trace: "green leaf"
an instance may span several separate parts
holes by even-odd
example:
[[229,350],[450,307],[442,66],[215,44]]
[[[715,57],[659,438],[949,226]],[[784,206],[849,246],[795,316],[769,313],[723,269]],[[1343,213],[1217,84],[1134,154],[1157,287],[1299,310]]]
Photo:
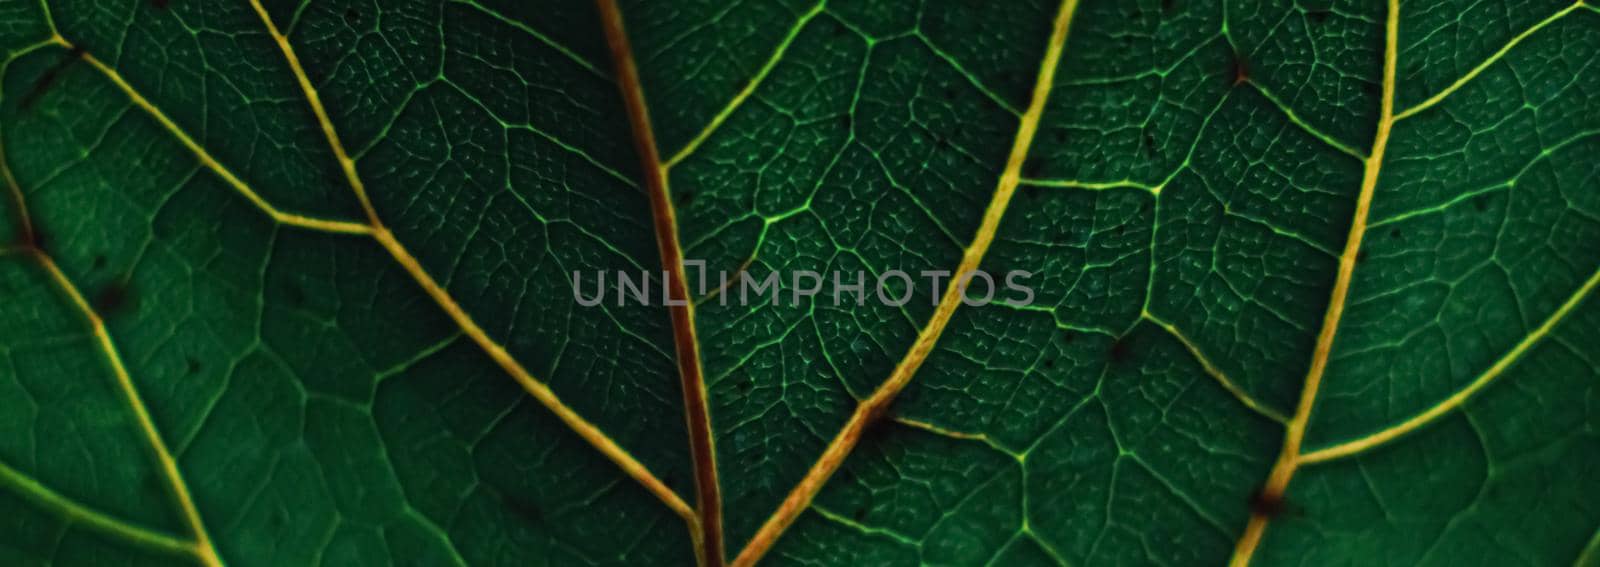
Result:
[[[840,0],[338,1],[0,0],[0,138],[8,196],[0,216],[0,564],[844,565],[1600,564],[1600,209],[1600,8],[1583,1]],[[970,306],[922,271],[1028,271],[1033,303]],[[650,303],[580,305],[572,274],[650,272]],[[867,298],[795,297],[792,273],[867,273]],[[736,301],[739,274],[780,278],[782,302]],[[912,275],[904,306],[878,299],[871,281],[893,269]]]

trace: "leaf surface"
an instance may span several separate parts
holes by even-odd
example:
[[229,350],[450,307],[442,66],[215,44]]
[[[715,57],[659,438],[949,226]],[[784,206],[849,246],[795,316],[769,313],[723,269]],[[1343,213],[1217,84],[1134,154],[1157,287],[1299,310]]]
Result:
[[[436,1],[220,2],[0,1],[0,131],[8,192],[0,225],[0,555],[5,564],[917,564],[1593,564],[1600,561],[1600,306],[1600,10],[1584,2],[883,1],[879,2]],[[922,271],[1030,271],[1033,304],[969,306]],[[572,275],[647,273],[651,303],[579,305]],[[796,271],[866,275],[866,299],[794,296]],[[738,276],[780,276],[780,302],[739,301]],[[912,275],[904,306],[874,296],[874,279],[894,269]]]

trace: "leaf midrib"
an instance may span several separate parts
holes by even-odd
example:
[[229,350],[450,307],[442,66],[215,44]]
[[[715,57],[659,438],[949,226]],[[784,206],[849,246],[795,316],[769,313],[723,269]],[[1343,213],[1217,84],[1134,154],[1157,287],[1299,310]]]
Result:
[[688,522],[691,535],[699,532],[692,510],[675,492],[602,431],[560,400],[548,385],[535,378],[499,342],[494,340],[427,271],[385,225],[371,203],[354,161],[346,151],[316,89],[305,72],[287,37],[280,32],[259,0],[251,0],[252,5],[283,54],[344,173],[347,181],[368,217],[373,237],[415,281],[452,319],[471,338],[507,373],[567,425]]
[[[1379,125],[1372,150],[1366,157],[1366,166],[1356,212],[1344,252],[1340,256],[1339,270],[1322,329],[1319,333],[1317,345],[1294,416],[1289,419],[1283,450],[1269,477],[1266,490],[1284,491],[1299,465],[1342,457],[1362,451],[1400,436],[1425,424],[1457,406],[1500,374],[1553,328],[1600,283],[1600,271],[1589,277],[1569,299],[1537,329],[1528,335],[1475,381],[1450,399],[1401,424],[1374,435],[1307,453],[1301,451],[1300,446],[1310,414],[1315,404],[1316,391],[1329,359],[1344,306],[1367,218],[1391,128],[1395,122],[1414,115],[1438,103],[1499,60],[1513,47],[1543,27],[1580,8],[1586,8],[1599,12],[1581,0],[1548,17],[1516,36],[1495,53],[1451,85],[1422,102],[1397,113],[1393,109],[1394,95],[1398,8],[1398,0],[1391,0],[1386,29],[1385,68]],[[283,52],[297,78],[347,178],[369,218],[367,223],[323,219],[294,214],[277,209],[215,159],[161,111],[124,80],[118,72],[87,53],[82,53],[83,58],[124,91],[126,95],[188,148],[202,164],[214,172],[254,205],[278,223],[323,232],[371,236],[382,245],[462,328],[463,333],[470,336],[513,377],[572,428],[689,522],[692,530],[697,521],[697,512],[689,507],[647,469],[636,461],[595,427],[562,403],[548,387],[533,377],[501,346],[486,334],[446,291],[432,280],[420,264],[383,224],[368,200],[353,160],[347,155],[329,118],[285,36],[278,31],[258,0],[251,1]],[[1035,85],[1035,96],[1014,140],[1013,152],[978,234],[963,256],[962,268],[976,267],[990,243],[1009,199],[1019,181],[1020,160],[1026,158],[1027,147],[1038,124],[1039,115],[1034,113],[1034,104],[1042,109],[1043,101],[1049,90],[1049,81],[1045,75],[1054,73],[1053,57],[1059,58],[1059,43],[1054,35],[1046,58],[1048,69],[1041,69],[1040,83]],[[919,335],[911,350],[873,396],[862,403],[835,441],[845,437],[852,424],[872,417],[874,412],[868,409],[868,402],[884,394],[884,405],[905,386],[932,348],[954,311],[954,306],[946,311],[942,301],[940,308]],[[86,309],[86,316],[101,335],[100,339],[114,366],[119,366],[114,349],[97,316],[49,259],[40,253],[41,259],[62,283],[69,296],[74,296]],[[1234,559],[1235,564],[1247,564],[1270,518],[1253,516],[1239,542]],[[204,532],[203,524],[188,497],[186,488],[176,488],[198,535],[201,559],[206,560],[205,550],[211,550],[211,562],[219,561]],[[836,460],[819,481],[810,485],[803,480],[795,491],[808,490],[805,503],[820,489],[828,474],[841,463],[855,443],[852,439],[839,453]],[[658,165],[663,178],[660,182],[661,194],[666,192],[665,169],[683,158],[698,143],[693,143],[664,163],[657,156],[652,160]],[[1066,0],[1058,17],[1058,32],[1063,43],[1066,27],[1076,0]],[[735,562],[736,566],[753,564],[766,549],[755,549],[753,555],[746,560],[746,554],[751,553],[757,541],[753,539]],[[39,46],[54,44],[72,50],[72,45],[56,31],[52,20],[49,27],[55,35]],[[681,285],[681,250],[676,242],[676,231],[674,226],[672,248],[678,251],[677,274]],[[813,468],[813,472],[824,466],[834,448],[831,444],[828,450]],[[168,470],[170,480],[182,486],[175,463]],[[703,138],[727,116],[719,115],[718,119],[701,133]],[[777,528],[765,545],[770,546],[787,525]],[[137,396],[132,390],[131,381],[126,385],[139,412]],[[786,499],[785,505],[775,512],[773,518],[785,513],[789,503]],[[698,367],[697,343],[690,341],[696,349],[692,361]],[[598,0],[602,6],[609,4],[615,9],[614,0]],[[723,113],[730,114],[738,102],[737,98]],[[157,540],[158,546],[181,542]],[[792,512],[797,515],[806,507],[803,503]],[[757,82],[751,82],[745,89],[753,92]],[[781,47],[770,63],[775,63],[782,52]],[[692,306],[684,310],[692,321]],[[692,323],[688,327],[688,337],[693,337]],[[1347,148],[1339,147],[1344,153],[1356,155]],[[160,443],[159,433],[153,437],[155,443]],[[138,540],[143,536],[123,534]],[[165,451],[164,446],[157,446],[158,453]],[[638,90],[636,77],[633,90]],[[671,214],[670,201],[666,213]],[[1022,149],[1019,160],[1017,147]],[[750,94],[742,91],[741,98]],[[945,300],[956,294],[947,294]],[[700,383],[702,395],[704,384]],[[705,509],[702,501],[701,512]]]
[[684,417],[689,440],[696,493],[696,518],[689,523],[698,562],[707,567],[722,567],[725,560],[722,524],[722,506],[705,381],[694,320],[694,303],[688,291],[683,253],[668,181],[670,163],[663,161],[656,142],[635,59],[625,28],[621,12],[615,0],[597,0],[605,35],[613,59],[618,86],[623,99],[650,206],[657,249],[666,273],[668,296],[664,300],[670,316],[684,406]]

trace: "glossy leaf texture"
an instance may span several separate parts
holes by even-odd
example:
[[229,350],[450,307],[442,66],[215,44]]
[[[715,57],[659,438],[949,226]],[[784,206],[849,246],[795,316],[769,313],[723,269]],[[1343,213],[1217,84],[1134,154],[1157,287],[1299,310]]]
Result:
[[[44,0],[0,0],[0,134],[6,186],[0,238],[0,564],[419,565],[1600,565],[1600,132],[1600,7],[1575,0],[1005,0],[549,0]],[[819,295],[790,302],[793,272],[884,273],[1031,271],[1032,305],[965,306],[944,282],[915,278],[904,306]],[[572,272],[651,272],[650,286],[686,285],[691,305],[577,303]],[[780,275],[783,302],[744,304],[698,290],[696,260],[711,274]]]

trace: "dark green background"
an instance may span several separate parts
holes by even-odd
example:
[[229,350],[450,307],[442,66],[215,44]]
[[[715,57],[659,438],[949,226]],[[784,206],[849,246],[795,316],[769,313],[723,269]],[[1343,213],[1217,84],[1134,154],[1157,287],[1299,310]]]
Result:
[[[1315,346],[1379,120],[1387,6],[1379,1],[1084,0],[1078,9],[1022,183],[983,266],[1034,271],[1035,305],[961,309],[891,413],[956,435],[891,421],[876,426],[765,561],[775,564],[1223,564],[1278,450]],[[227,564],[693,564],[683,521],[521,391],[371,239],[275,224],[101,73],[48,39],[53,30],[109,66],[268,202],[289,213],[362,222],[362,213],[281,53],[248,3],[230,1],[39,1],[0,0],[0,137],[43,248],[99,312]],[[386,223],[473,318],[539,379],[692,503],[694,489],[668,316],[662,307],[582,308],[570,299],[572,270],[660,270],[648,205],[596,10],[585,1],[268,1],[274,23],[289,36]],[[728,272],[953,270],[982,219],[1031,93],[1058,4],[1044,1],[633,1],[623,7],[662,154],[676,156],[757,76],[757,89],[670,172],[684,253]],[[1450,96],[1394,125],[1346,309],[1305,442],[1311,451],[1393,426],[1459,392],[1570,301],[1600,265],[1600,12],[1583,5],[1508,46],[1571,1],[1409,0],[1400,4],[1395,112],[1413,107],[1490,61]],[[1388,446],[1299,471],[1255,558],[1262,565],[1567,565],[1600,542],[1600,306],[1580,298],[1551,331],[1463,407]],[[134,543],[41,502],[39,487],[124,524],[187,541],[190,533],[85,317],[26,248],[13,202],[0,226],[0,473],[0,563],[165,564],[192,559]],[[730,556],[756,531],[864,397],[888,376],[932,311],[923,289],[905,306],[701,307],[697,321],[718,452]],[[1166,321],[1266,412],[1253,412],[1221,386],[1177,336],[1153,321]]]

